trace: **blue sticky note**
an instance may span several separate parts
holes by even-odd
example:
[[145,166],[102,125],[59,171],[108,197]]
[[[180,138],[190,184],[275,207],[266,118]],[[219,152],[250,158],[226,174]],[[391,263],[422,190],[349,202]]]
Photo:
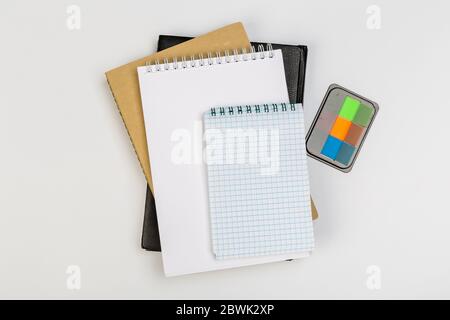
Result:
[[330,135],[329,135],[320,153],[334,160],[336,157],[343,142],[340,140]]
[[343,141],[341,148],[340,148],[335,160],[345,165],[348,165],[355,151],[355,147],[354,147],[351,145],[344,142]]

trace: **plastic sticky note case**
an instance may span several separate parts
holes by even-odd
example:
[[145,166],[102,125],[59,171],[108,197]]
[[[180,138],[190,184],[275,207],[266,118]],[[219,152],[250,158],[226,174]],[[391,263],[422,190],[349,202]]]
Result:
[[306,146],[308,155],[339,170],[346,172],[351,171],[357,156],[379,109],[378,104],[351,91],[336,84],[332,84],[328,89],[319,109],[306,137]]

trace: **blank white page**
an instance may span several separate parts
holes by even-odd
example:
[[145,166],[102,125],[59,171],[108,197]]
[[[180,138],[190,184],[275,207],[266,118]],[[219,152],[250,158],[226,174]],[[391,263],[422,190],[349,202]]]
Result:
[[285,254],[262,257],[222,260],[217,260],[213,254],[209,216],[206,165],[202,159],[202,114],[214,106],[288,102],[288,94],[281,50],[274,50],[272,58],[267,51],[262,59],[260,53],[256,53],[257,58],[253,60],[249,54],[237,56],[237,63],[233,55],[227,63],[224,57],[221,64],[213,58],[212,65],[206,59],[193,61],[196,67],[191,66],[192,61],[185,62],[185,69],[179,61],[176,65],[169,63],[167,71],[164,64],[158,67],[153,66],[150,73],[147,67],[139,67],[138,72],[151,166],[164,269],[166,275],[170,276],[235,267],[304,257],[307,254]]

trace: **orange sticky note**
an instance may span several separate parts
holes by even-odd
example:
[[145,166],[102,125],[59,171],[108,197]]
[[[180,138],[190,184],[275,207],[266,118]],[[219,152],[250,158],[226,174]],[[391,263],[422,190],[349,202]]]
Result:
[[339,116],[338,116],[329,134],[336,138],[342,140],[344,140],[348,132],[351,125],[351,121],[349,121]]

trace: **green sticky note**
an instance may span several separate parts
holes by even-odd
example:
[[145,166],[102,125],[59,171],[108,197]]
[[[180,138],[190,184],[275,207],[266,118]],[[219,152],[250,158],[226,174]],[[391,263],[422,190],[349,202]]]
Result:
[[361,104],[353,120],[353,122],[361,126],[366,127],[368,126],[372,118],[374,113],[374,109],[370,107],[363,104]]
[[339,113],[339,116],[346,119],[350,121],[354,121],[353,120],[358,111],[360,105],[359,101],[348,96],[346,96],[342,105],[341,109]]

